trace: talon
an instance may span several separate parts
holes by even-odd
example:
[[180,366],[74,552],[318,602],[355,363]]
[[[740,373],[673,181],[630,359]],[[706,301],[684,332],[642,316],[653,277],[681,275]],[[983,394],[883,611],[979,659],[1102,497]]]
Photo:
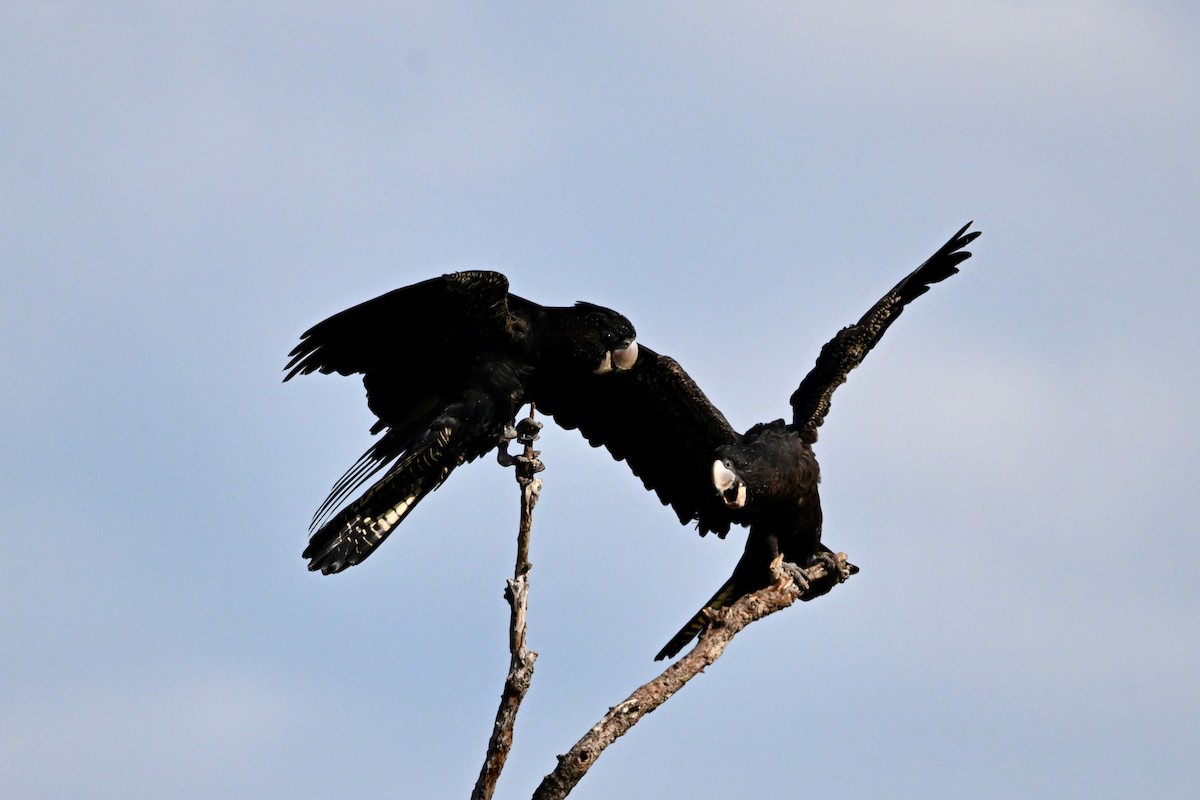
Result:
[[497,452],[497,462],[504,467],[509,467],[514,465],[515,461],[515,457],[508,452],[508,448],[513,441],[518,439],[519,434],[518,428],[511,424],[505,424],[499,436],[499,440]]
[[829,575],[835,579],[838,583],[846,581],[851,575],[858,572],[858,568],[847,561],[844,553],[833,553],[823,551],[815,555],[810,563],[821,563],[826,569]]
[[802,594],[808,592],[811,587],[811,582],[806,572],[798,564],[784,561],[781,566],[781,582],[785,587],[788,582],[794,582]]
[[530,418],[524,418],[517,423],[515,430],[515,434],[518,444],[525,446],[529,446],[539,438],[539,433],[543,426],[541,422]]
[[850,575],[858,572],[858,568],[847,561],[845,555],[841,553],[835,554],[823,549],[810,557],[807,562],[808,568],[820,565],[825,568],[826,574],[820,578],[809,580],[809,585],[801,596],[801,600],[808,601],[828,593],[836,585],[848,579]]

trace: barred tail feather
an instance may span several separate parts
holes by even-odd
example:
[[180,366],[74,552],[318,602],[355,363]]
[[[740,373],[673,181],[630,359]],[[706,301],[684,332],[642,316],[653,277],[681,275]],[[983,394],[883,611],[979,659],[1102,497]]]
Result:
[[463,462],[461,458],[439,458],[440,453],[425,451],[407,457],[360,497],[334,516],[314,533],[302,555],[309,560],[308,570],[334,574],[364,561],[408,515],[423,498],[442,484],[453,469]]

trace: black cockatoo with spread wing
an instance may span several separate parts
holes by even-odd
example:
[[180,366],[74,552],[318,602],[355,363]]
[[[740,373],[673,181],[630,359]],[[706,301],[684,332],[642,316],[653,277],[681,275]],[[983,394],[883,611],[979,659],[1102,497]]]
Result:
[[[511,435],[515,415],[526,402],[539,402],[541,387],[586,376],[600,379],[630,368],[638,358],[634,328],[626,318],[608,309],[582,302],[570,307],[544,307],[508,293],[508,279],[496,272],[460,272],[401,288],[334,315],[308,330],[292,353],[285,379],[313,372],[362,375],[369,407],[378,418],[371,432],[382,435],[337,483],[314,517],[312,537],[304,553],[310,569],[332,574],[364,561],[427,494],[442,484],[454,469],[491,451]],[[338,509],[362,484],[385,469],[384,475],[352,503]]]
[[819,467],[811,447],[828,412],[832,395],[911,301],[928,291],[930,286],[958,272],[958,265],[971,256],[963,249],[980,234],[967,232],[970,222],[919,267],[882,297],[858,322],[843,329],[822,348],[815,364],[791,397],[792,419],[756,424],[740,435],[675,361],[642,345],[634,366],[604,382],[589,375],[547,386],[538,406],[565,428],[578,428],[593,446],[605,446],[615,458],[624,460],[649,489],[673,509],[682,523],[696,522],[701,535],[711,531],[723,537],[734,523],[750,527],[745,550],[728,581],[658,654],[659,659],[673,656],[703,629],[710,612],[772,582],[771,563],[776,556],[801,567],[830,553],[821,543],[822,513],[818,491]]
[[[544,307],[508,293],[508,280],[493,271],[456,273],[396,290],[338,314],[311,328],[292,352],[285,379],[312,372],[362,374],[379,439],[337,483],[313,519],[314,532],[304,553],[310,569],[332,574],[365,560],[427,493],[438,487],[455,468],[496,448],[510,434],[517,410],[530,401],[566,429],[578,429],[593,446],[602,446],[628,466],[685,524],[695,522],[702,536],[712,531],[723,537],[734,524],[750,527],[746,547],[729,580],[656,657],[672,657],[700,632],[712,611],[770,583],[776,557],[802,567],[831,553],[821,542],[822,515],[818,491],[819,467],[812,449],[834,393],[911,301],[955,273],[970,253],[963,249],[978,236],[967,224],[932,256],[879,300],[858,322],[843,329],[822,348],[815,364],[790,398],[792,416],[737,432],[676,362],[636,342],[633,324],[616,312],[584,302],[570,307]],[[360,496],[338,510],[359,486],[386,468],[385,474]]]

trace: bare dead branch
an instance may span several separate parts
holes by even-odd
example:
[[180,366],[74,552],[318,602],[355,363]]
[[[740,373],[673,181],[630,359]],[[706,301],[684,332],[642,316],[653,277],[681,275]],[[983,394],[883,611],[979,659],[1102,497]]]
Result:
[[561,800],[567,796],[607,746],[624,734],[643,717],[656,709],[721,655],[733,636],[753,622],[792,605],[798,599],[808,599],[826,593],[855,570],[846,560],[845,554],[838,553],[835,557],[838,567],[833,573],[825,563],[817,563],[803,570],[809,586],[802,588],[782,571],[778,560],[774,566],[778,581],[772,585],[741,598],[728,608],[716,612],[693,649],[654,679],[635,690],[629,697],[614,707],[565,754],[558,756],[558,766],[546,776],[533,795],[533,800]]
[[537,653],[528,650],[526,644],[526,622],[530,564],[529,555],[533,508],[539,496],[541,480],[533,476],[544,468],[538,458],[540,453],[531,447],[541,426],[535,420],[534,409],[531,404],[529,417],[518,426],[518,442],[524,445],[524,453],[512,460],[516,468],[516,478],[521,490],[521,508],[514,576],[507,583],[504,595],[511,608],[509,633],[510,663],[483,766],[472,794],[472,800],[490,800],[512,746],[514,725],[519,708],[530,686]]

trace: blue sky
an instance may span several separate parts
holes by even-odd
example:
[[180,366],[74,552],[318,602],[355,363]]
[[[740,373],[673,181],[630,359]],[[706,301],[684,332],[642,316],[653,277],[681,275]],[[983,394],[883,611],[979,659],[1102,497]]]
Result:
[[[918,301],[838,393],[820,442],[827,541],[864,570],[830,596],[771,618],[740,635],[720,662],[606,752],[572,797],[696,798],[805,793],[860,797],[1193,798],[1200,792],[1200,602],[1193,477],[1200,467],[1197,357],[1200,16],[1182,3],[1080,3],[519,3],[8,3],[0,11],[0,413],[9,423],[0,468],[6,570],[0,590],[0,784],[15,798],[466,797],[478,771],[507,662],[503,580],[511,569],[518,497],[511,476],[489,460],[458,471],[368,563],[334,578],[307,573],[299,556],[312,510],[370,439],[360,383],[321,376],[280,384],[287,351],[312,322],[397,286],[460,268],[500,269],[518,293],[544,304],[596,301],[629,315],[646,345],[677,357],[738,428],[778,417],[821,345],[971,218],[984,233],[962,273]],[[542,443],[548,469],[534,527],[530,645],[541,654],[498,797],[523,797],[606,708],[658,672],[651,656],[730,572],[742,537],[699,539],[617,464],[572,433],[548,429]]]

